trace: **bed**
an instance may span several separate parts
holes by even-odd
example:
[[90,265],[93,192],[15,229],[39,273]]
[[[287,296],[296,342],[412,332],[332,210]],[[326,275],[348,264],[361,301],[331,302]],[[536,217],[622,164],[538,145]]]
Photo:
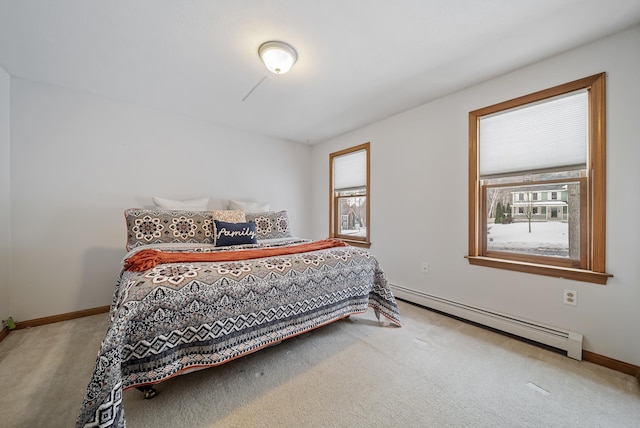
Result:
[[126,425],[122,393],[125,389],[153,385],[180,374],[222,364],[294,336],[371,308],[383,325],[400,325],[398,307],[379,263],[368,251],[332,239],[313,241],[291,237],[287,212],[245,213],[241,211],[183,211],[130,209],[125,211],[127,227],[127,251],[121,273],[117,279],[110,311],[110,324],[100,348],[77,422],[78,427],[122,427]]

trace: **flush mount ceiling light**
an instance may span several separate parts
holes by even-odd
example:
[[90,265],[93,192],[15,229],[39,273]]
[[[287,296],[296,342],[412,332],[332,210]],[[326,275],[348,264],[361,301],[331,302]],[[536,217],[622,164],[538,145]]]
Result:
[[297,53],[293,47],[283,42],[275,41],[270,41],[262,44],[259,48],[258,52],[261,59],[269,71],[276,74],[284,74],[288,72],[296,61],[297,59]]

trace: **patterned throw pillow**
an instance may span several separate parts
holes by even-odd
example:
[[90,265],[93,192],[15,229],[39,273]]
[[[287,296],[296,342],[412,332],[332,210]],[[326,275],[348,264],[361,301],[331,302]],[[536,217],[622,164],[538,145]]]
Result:
[[247,221],[252,221],[256,223],[257,238],[260,239],[285,238],[292,237],[287,211],[281,211],[277,212],[269,211],[270,212],[252,213],[246,213],[245,216]]
[[124,212],[127,226],[127,251],[142,245],[158,243],[213,243],[213,220],[211,212],[207,211],[154,210],[144,209],[128,209]]
[[257,243],[256,225],[254,222],[234,223],[223,222],[218,220],[214,220],[216,233],[215,236],[215,246],[226,246],[248,244],[253,244]]
[[239,210],[213,210],[211,211],[213,219],[225,222],[234,223],[241,223],[246,222],[245,214],[244,210],[237,209]]

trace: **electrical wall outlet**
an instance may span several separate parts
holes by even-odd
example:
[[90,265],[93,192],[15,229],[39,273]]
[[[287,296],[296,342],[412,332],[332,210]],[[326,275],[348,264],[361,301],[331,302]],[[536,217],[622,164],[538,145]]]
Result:
[[4,320],[4,323],[6,327],[10,330],[12,330],[16,328],[16,327],[15,323],[12,317],[10,317],[6,320]]
[[577,304],[577,292],[578,291],[574,290],[565,289],[564,291],[563,298],[563,302],[568,305],[571,305],[576,306]]
[[428,274],[429,272],[429,266],[427,262],[423,262],[421,265],[421,270],[422,274]]

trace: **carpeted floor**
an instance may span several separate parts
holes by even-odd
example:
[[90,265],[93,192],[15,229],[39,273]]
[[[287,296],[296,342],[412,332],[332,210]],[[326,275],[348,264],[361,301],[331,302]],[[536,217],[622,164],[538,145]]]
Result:
[[[193,427],[202,428],[225,427],[622,427],[640,427],[640,386],[635,378],[589,363],[576,361],[554,352],[400,301],[402,328],[380,326],[371,311],[321,328],[221,366],[174,378],[159,385],[159,396],[145,401],[137,390],[125,391],[125,412],[129,428]],[[12,332],[0,345],[0,427],[73,427],[108,321],[106,314]]]

